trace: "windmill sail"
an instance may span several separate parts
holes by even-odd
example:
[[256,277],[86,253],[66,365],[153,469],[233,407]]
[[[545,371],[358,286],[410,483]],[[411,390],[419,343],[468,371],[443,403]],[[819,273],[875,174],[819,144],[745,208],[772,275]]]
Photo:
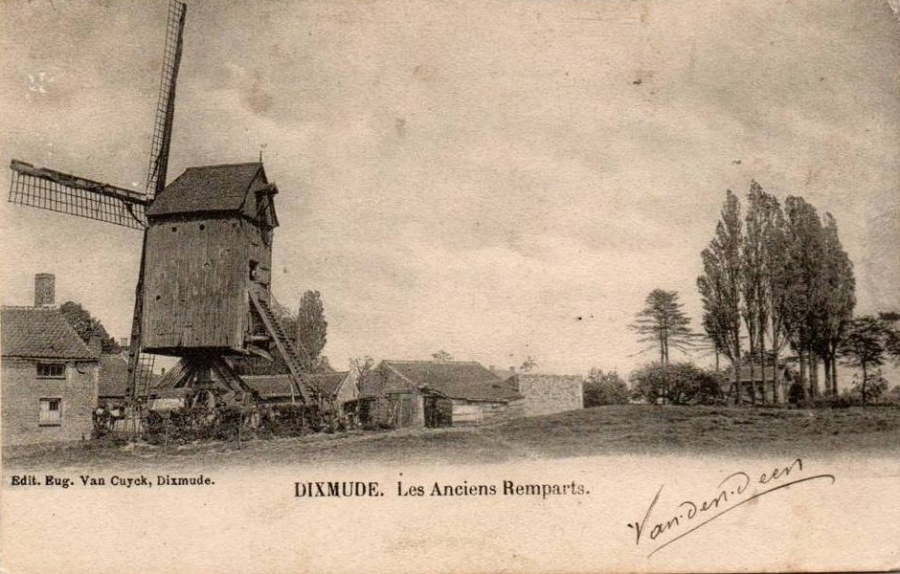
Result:
[[13,159],[10,165],[11,179],[9,202],[48,210],[105,222],[135,229],[142,229],[146,226],[145,208],[148,204],[148,199],[143,193],[137,192],[46,168],[36,168],[31,164]]
[[179,0],[170,0],[166,32],[165,48],[162,73],[160,82],[156,115],[147,180],[147,194],[152,198],[159,194],[165,186],[174,113],[176,82],[181,58],[183,42],[183,32],[187,6]]
[[[176,86],[183,45],[183,34],[186,15],[186,5],[179,0],[169,0],[163,63],[149,164],[146,190],[150,203],[165,187],[174,114]],[[147,234],[145,230],[143,241],[138,280],[135,291],[135,301],[130,346],[131,351],[128,370],[128,394],[130,401],[134,404],[139,388],[139,375],[138,364],[141,356],[142,340],[143,299],[144,279],[147,245]]]

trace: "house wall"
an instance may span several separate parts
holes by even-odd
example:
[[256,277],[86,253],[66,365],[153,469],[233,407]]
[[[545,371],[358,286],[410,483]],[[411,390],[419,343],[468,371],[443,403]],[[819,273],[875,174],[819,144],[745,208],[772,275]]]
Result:
[[425,427],[424,408],[424,400],[420,392],[405,392],[403,393],[393,393],[378,397],[368,397],[362,410],[362,421],[364,425],[378,426],[385,425],[397,428],[411,427],[416,429]]
[[452,426],[471,426],[511,419],[522,415],[522,408],[523,404],[521,400],[509,402],[468,401],[463,399],[452,399]]
[[359,390],[357,382],[354,378],[348,376],[339,387],[336,397],[336,403],[338,407],[348,402],[357,400],[359,396]]
[[583,380],[576,376],[546,375],[532,375],[520,374],[516,376],[519,394],[523,395],[524,399],[522,406],[524,416],[533,416],[550,414],[583,408]]
[[[0,366],[2,393],[0,412],[2,416],[2,439],[4,445],[16,445],[79,440],[91,437],[93,425],[92,414],[97,405],[98,362],[67,363],[65,379],[42,379],[37,377],[37,362],[32,360],[4,357]],[[42,398],[61,398],[61,419],[59,426],[44,426],[40,424],[40,402]]]
[[[253,223],[238,217],[182,218],[155,219],[148,230],[145,276],[143,331],[146,351],[162,354],[176,354],[178,349],[216,348],[242,351],[249,320],[249,303],[245,291],[252,288],[267,299],[271,265],[271,248],[262,240],[260,231]],[[250,281],[250,259],[258,261],[260,281]]]

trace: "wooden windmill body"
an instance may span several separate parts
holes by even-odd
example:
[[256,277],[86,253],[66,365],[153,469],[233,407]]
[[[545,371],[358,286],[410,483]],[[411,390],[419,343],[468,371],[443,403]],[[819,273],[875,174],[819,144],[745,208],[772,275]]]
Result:
[[8,201],[143,230],[142,256],[136,291],[129,371],[129,393],[132,404],[141,390],[139,362],[141,352],[182,357],[178,365],[167,374],[166,385],[177,387],[216,381],[233,390],[248,390],[226,358],[253,354],[271,357],[268,352],[277,350],[291,372],[297,398],[308,404],[317,397],[301,373],[297,350],[273,311],[270,291],[272,242],[278,222],[273,199],[279,190],[268,179],[261,162],[189,168],[166,187],[165,183],[174,114],[175,87],[181,56],[186,5],[178,0],[170,0],[164,64],[145,194],[12,160],[12,182]]

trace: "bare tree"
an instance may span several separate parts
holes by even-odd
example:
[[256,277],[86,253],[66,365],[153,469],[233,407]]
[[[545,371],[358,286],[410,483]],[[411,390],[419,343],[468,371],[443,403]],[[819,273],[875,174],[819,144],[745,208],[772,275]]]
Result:
[[362,391],[368,380],[375,368],[375,360],[370,356],[366,356],[362,357],[354,357],[349,360],[349,366],[351,374],[357,381],[358,388]]
[[519,370],[526,373],[532,372],[537,369],[538,365],[534,358],[530,355],[528,355],[523,363],[520,367]]
[[453,356],[448,352],[442,349],[432,354],[432,358],[436,361],[441,362],[448,362],[454,360]]

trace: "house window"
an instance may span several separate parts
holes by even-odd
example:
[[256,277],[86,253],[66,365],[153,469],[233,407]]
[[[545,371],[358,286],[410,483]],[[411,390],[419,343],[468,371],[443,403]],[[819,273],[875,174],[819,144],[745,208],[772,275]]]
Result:
[[57,398],[42,398],[40,401],[40,426],[57,426],[61,424],[61,399]]
[[59,363],[37,363],[37,374],[38,378],[65,379],[65,364]]

